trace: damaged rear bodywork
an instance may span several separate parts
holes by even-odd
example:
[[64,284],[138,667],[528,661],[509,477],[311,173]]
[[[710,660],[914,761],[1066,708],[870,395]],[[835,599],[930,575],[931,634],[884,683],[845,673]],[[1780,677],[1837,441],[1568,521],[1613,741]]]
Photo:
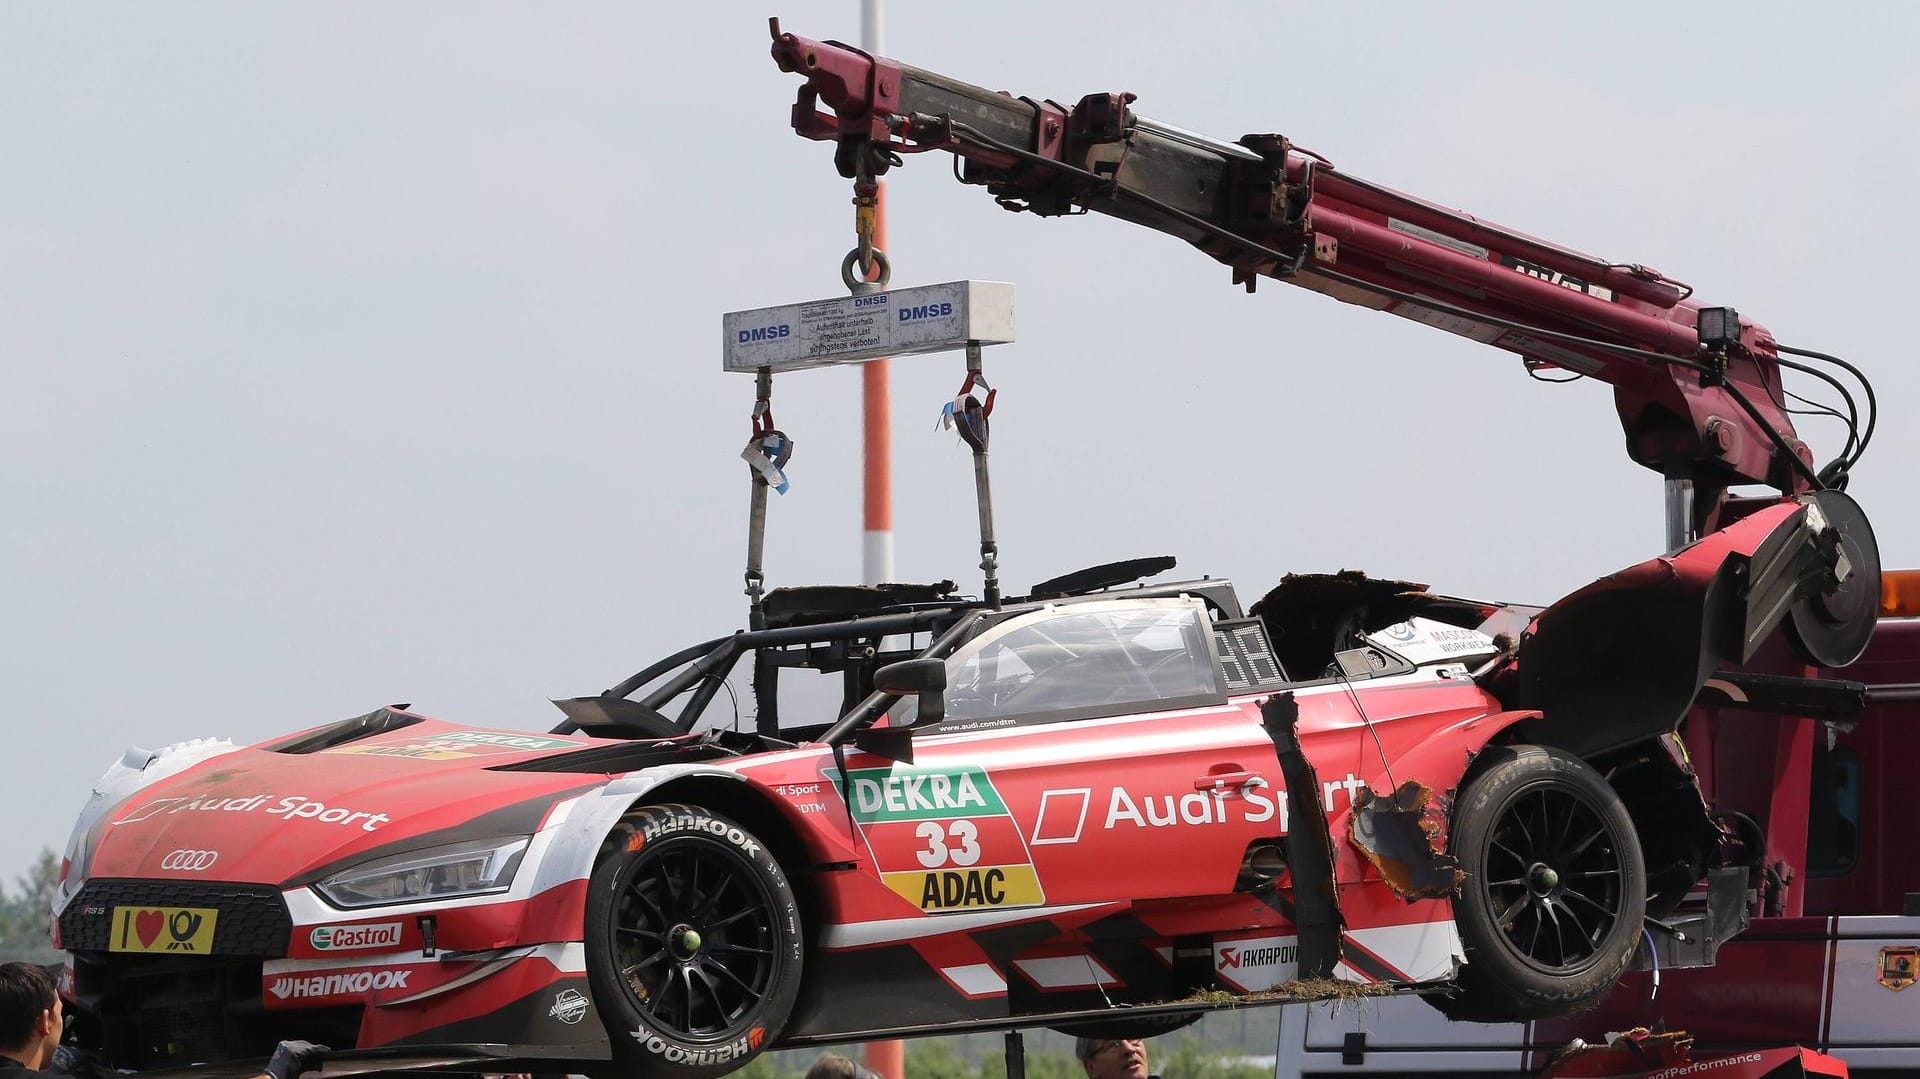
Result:
[[[1430,595],[1421,584],[1358,575],[1290,576],[1251,609],[1267,626],[1288,669],[1360,677],[1394,675],[1391,664],[1341,651],[1350,642],[1391,647],[1435,622],[1481,635],[1456,670],[1491,691],[1506,711],[1432,736],[1428,744],[1391,755],[1380,745],[1378,779],[1353,792],[1343,822],[1331,801],[1300,799],[1287,841],[1303,978],[1330,972],[1342,954],[1342,862],[1334,838],[1402,901],[1455,900],[1470,875],[1449,837],[1453,795],[1480,774],[1477,758],[1492,746],[1533,744],[1565,750],[1597,770],[1627,809],[1644,862],[1647,929],[1636,966],[1710,966],[1720,944],[1743,929],[1755,911],[1749,885],[1783,869],[1761,867],[1768,843],[1750,819],[1718,813],[1703,794],[1682,737],[1684,721],[1699,701],[1758,695],[1770,702],[1812,701],[1806,714],[1826,716],[1852,698],[1814,680],[1752,674],[1740,670],[1779,638],[1809,665],[1843,664],[1859,654],[1871,630],[1880,569],[1872,535],[1857,507],[1841,493],[1829,491],[1748,507],[1743,518],[1685,548],[1610,575],[1543,610]],[[1335,762],[1306,759],[1299,701],[1278,693],[1260,708],[1290,789],[1322,790],[1319,774]]]

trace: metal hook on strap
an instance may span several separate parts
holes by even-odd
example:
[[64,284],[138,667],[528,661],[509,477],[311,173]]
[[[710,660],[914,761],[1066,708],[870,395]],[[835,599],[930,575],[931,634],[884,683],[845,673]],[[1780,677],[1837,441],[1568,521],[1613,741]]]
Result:
[[[852,293],[859,294],[886,288],[891,279],[891,263],[884,251],[876,247],[870,248],[871,264],[864,268],[860,266],[863,253],[861,248],[856,247],[847,254],[841,265],[841,275],[843,283]],[[878,267],[878,275],[872,282],[864,279],[873,272],[873,267]],[[856,269],[864,269],[862,273],[856,273]]]
[[790,488],[783,468],[792,456],[792,440],[775,427],[771,406],[771,367],[761,367],[756,374],[756,398],[750,421],[751,437],[741,453],[753,474],[750,496],[747,563],[745,573],[745,591],[749,599],[749,626],[755,630],[764,628],[763,598],[764,592],[764,572],[763,568],[767,494],[769,487],[783,494]]
[[[989,606],[998,607],[1001,599],[998,575],[998,549],[994,531],[988,451],[989,431],[988,421],[998,392],[988,384],[981,371],[981,348],[979,343],[970,341],[967,346],[967,376],[955,398],[943,405],[940,426],[954,428],[971,449],[973,458],[980,536],[981,568],[984,574],[984,596]],[[984,400],[975,394],[975,390],[985,390]]]
[[[955,397],[943,406],[940,424],[942,428],[953,428],[974,452],[986,452],[989,438],[989,420],[998,392],[989,385],[978,369],[970,369],[965,381]],[[975,389],[985,390],[984,400],[973,393]]]
[[793,440],[776,428],[771,406],[771,372],[763,369],[759,376],[758,392],[750,420],[750,438],[741,455],[755,473],[758,481],[784,495],[791,486],[783,471],[793,453]]

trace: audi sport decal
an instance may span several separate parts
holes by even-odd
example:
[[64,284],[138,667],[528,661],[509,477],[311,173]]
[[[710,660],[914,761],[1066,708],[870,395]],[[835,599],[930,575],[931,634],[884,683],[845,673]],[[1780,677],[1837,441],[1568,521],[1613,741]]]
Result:
[[342,926],[323,926],[312,929],[309,935],[309,943],[316,951],[368,950],[379,948],[397,948],[401,942],[403,923],[399,922]]
[[321,801],[300,796],[276,797],[269,793],[244,796],[224,796],[202,795],[166,797],[151,800],[110,822],[116,826],[134,825],[161,816],[169,817],[188,812],[210,812],[259,813],[281,817],[288,821],[307,820],[346,827],[358,825],[363,831],[372,832],[393,819],[388,815],[327,805]]
[[[1135,793],[1117,785],[1108,792],[1102,828],[1111,831],[1118,827],[1155,828],[1227,824],[1237,820],[1254,825],[1274,821],[1276,830],[1283,834],[1290,830],[1288,790],[1275,788],[1263,777],[1256,776],[1253,781],[1230,786],[1224,776],[1219,787],[1179,794]],[[1358,791],[1365,789],[1366,783],[1350,771],[1341,778],[1322,781],[1321,801],[1329,813],[1336,811],[1336,798],[1344,792],[1350,807]],[[1069,794],[1073,791],[1046,791],[1042,796]]]
[[202,872],[214,866],[218,860],[218,852],[211,850],[187,849],[177,849],[168,853],[160,863],[160,869],[188,872]]
[[267,980],[266,991],[277,1001],[299,1000],[308,1003],[319,1003],[328,998],[357,997],[374,990],[405,989],[414,970],[410,968],[387,968],[376,971],[368,970],[342,973],[280,976]]
[[1110,830],[1123,823],[1138,827],[1166,827],[1178,825],[1205,825],[1227,823],[1230,819],[1229,796],[1238,804],[1240,817],[1248,823],[1260,823],[1279,818],[1278,830],[1284,834],[1288,829],[1284,790],[1270,797],[1256,786],[1222,787],[1203,792],[1158,795],[1144,794],[1137,799],[1123,787],[1112,788],[1103,828]]
[[888,768],[857,769],[849,772],[852,810],[885,886],[927,913],[1035,906],[1044,903],[1044,893],[1019,828],[984,768],[970,766],[928,769],[896,764]]

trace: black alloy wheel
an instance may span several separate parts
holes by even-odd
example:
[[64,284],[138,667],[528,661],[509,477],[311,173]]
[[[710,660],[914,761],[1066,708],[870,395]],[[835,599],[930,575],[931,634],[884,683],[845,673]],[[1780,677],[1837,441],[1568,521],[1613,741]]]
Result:
[[731,821],[702,808],[678,805],[645,807],[609,840],[611,849],[593,875],[587,913],[589,979],[617,1059],[650,1074],[713,1077],[741,1066],[779,1033],[796,996],[802,959],[797,907],[784,873],[759,840]]
[[1510,947],[1542,969],[1562,973],[1574,973],[1597,958],[1599,944],[1618,922],[1623,908],[1621,852],[1598,811],[1578,793],[1544,784],[1526,791],[1509,802],[1489,839],[1484,867],[1491,879],[1483,882]]
[[1553,747],[1519,746],[1488,749],[1455,802],[1449,844],[1467,874],[1453,907],[1466,961],[1457,978],[1454,996],[1433,1001],[1450,1018],[1490,1022],[1545,1018],[1580,1010],[1610,991],[1630,964],[1640,944],[1646,910],[1646,878],[1641,849],[1632,819],[1617,793],[1597,771],[1577,757]]

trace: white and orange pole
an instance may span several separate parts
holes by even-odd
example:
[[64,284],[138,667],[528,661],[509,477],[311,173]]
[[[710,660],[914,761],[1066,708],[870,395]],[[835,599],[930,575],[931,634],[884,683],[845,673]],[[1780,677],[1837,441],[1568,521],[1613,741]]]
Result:
[[[862,572],[865,584],[880,584],[895,581],[891,489],[891,439],[888,359],[877,359],[860,365],[862,383],[864,472]],[[877,183],[875,247],[886,251],[885,185]]]
[[[863,399],[864,496],[863,505],[863,581],[869,585],[894,581],[894,541],[891,498],[891,440],[888,360],[880,359],[860,365]],[[898,1039],[869,1042],[864,1049],[865,1065],[883,1079],[904,1079],[904,1043]],[[868,54],[881,55],[884,47],[882,0],[862,0],[861,45]],[[884,183],[877,184],[874,246],[887,251]]]
[[[860,365],[862,379],[864,472],[862,572],[864,584],[888,583],[895,579],[891,489],[891,440],[888,360],[880,359]],[[884,47],[882,0],[862,0],[861,45],[868,54],[880,55]],[[884,183],[877,183],[874,246],[887,251]],[[880,1072],[887,1079],[900,1079],[896,1064],[895,1072]],[[897,1063],[899,1043],[893,1043]]]

